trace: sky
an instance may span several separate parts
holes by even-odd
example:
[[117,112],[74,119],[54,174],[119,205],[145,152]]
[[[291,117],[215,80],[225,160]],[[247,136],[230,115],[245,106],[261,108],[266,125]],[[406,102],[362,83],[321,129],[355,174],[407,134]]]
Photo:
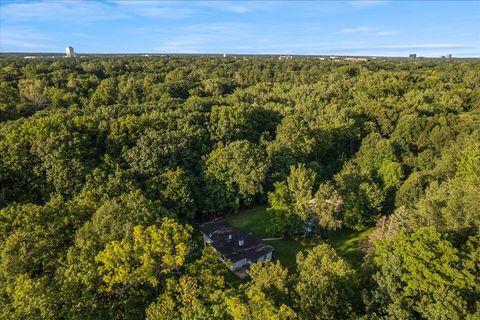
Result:
[[480,57],[480,0],[466,1],[388,1],[384,0],[330,1],[161,1],[91,0],[87,1],[65,0],[28,1],[24,0],[0,0],[0,52],[64,52],[65,46],[72,45],[77,53],[218,53],[241,54],[288,54],[406,56],[412,52],[420,56],[435,57],[451,53],[454,57]]

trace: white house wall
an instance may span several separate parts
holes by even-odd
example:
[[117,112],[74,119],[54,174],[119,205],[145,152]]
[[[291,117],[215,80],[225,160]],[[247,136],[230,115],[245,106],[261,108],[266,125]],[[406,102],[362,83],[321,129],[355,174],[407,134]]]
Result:
[[232,263],[231,268],[233,270],[239,269],[240,268],[244,266],[247,262],[246,258],[242,259],[238,261]]

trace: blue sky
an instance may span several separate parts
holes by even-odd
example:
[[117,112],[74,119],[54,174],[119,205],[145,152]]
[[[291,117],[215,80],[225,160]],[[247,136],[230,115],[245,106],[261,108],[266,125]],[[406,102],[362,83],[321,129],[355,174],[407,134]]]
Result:
[[480,1],[288,1],[133,1],[101,0],[79,1],[72,0],[28,1],[0,0],[0,52],[63,52],[66,45],[72,45],[78,53],[223,53],[364,55],[405,56],[412,52],[424,56],[438,56],[450,53],[458,57],[480,57]]

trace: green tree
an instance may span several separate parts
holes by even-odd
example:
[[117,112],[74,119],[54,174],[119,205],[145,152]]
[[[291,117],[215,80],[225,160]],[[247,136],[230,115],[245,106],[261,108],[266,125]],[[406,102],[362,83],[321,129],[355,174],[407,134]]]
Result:
[[224,183],[227,189],[234,194],[237,194],[240,199],[246,204],[250,204],[254,196],[263,192],[263,187],[265,179],[269,166],[269,162],[264,151],[261,147],[242,139],[241,141],[236,141],[212,151],[205,160],[206,169],[206,173],[213,178]]
[[23,274],[17,276],[14,281],[5,288],[7,294],[11,300],[7,306],[3,305],[0,305],[0,317],[7,319],[58,319],[58,310],[59,312],[58,302],[55,298],[55,293],[46,278],[32,279]]
[[371,299],[368,304],[369,314],[376,317],[386,317],[394,319],[402,318],[439,319],[463,319],[472,318],[478,307],[478,301],[480,292],[478,268],[471,269],[472,258],[476,257],[478,249],[472,246],[473,242],[461,249],[456,247],[453,242],[433,228],[421,228],[409,233],[402,232],[390,240],[376,242],[376,256],[374,260],[374,264],[377,270],[373,277],[375,284]]
[[316,181],[316,174],[313,169],[308,168],[303,164],[298,164],[300,165],[290,167],[290,174],[287,178],[287,184],[291,194],[292,203],[295,213],[302,221],[306,221],[312,214],[310,206],[313,195],[314,186]]
[[[138,138],[134,147],[124,151],[124,156],[133,171],[145,177],[150,177],[162,174],[166,168],[174,168],[178,167],[188,169],[195,169],[199,164],[201,157],[207,150],[206,142],[207,138],[206,129],[202,128],[197,125],[179,124],[182,128],[156,130],[152,128],[146,128],[144,133]],[[176,121],[173,119],[166,119],[172,121]],[[169,126],[166,122],[164,126]]]
[[99,264],[99,271],[106,286],[106,290],[109,291],[115,286],[120,285],[127,286],[148,285],[154,287],[158,286],[160,278],[165,274],[169,274],[184,264],[186,257],[190,250],[191,227],[184,227],[180,225],[173,220],[165,217],[159,227],[153,225],[145,228],[140,225],[133,228],[132,234],[120,241],[113,241],[107,244],[104,250],[98,253],[95,259]]
[[102,80],[91,97],[90,100],[90,106],[95,108],[104,105],[111,105],[117,102],[118,96],[118,81],[114,78],[109,78]]
[[403,172],[401,164],[397,162],[385,162],[379,169],[379,174],[383,182],[384,188],[388,190],[392,188],[398,187],[403,177]]
[[473,226],[479,226],[479,212],[480,200],[478,196],[480,189],[480,177],[470,176],[472,177],[459,177],[444,182],[440,184],[436,181],[430,184],[426,192],[425,196],[418,201],[412,216],[411,223],[414,226],[432,226],[436,227],[440,230],[460,230],[464,228],[469,228]]
[[47,98],[44,93],[44,90],[46,86],[46,81],[38,79],[21,79],[18,83],[20,97],[23,104],[22,111],[27,114],[31,114],[37,110],[45,108],[50,104]]
[[318,216],[319,220],[319,225],[324,228],[328,230],[335,230],[341,227],[342,223],[342,218],[341,214],[342,212],[343,200],[340,194],[336,190],[332,183],[327,182],[321,184],[318,189],[313,200],[312,205],[312,211],[314,215]]
[[316,174],[313,170],[308,168],[303,164],[290,167],[290,174],[284,182],[278,182],[274,184],[275,190],[268,194],[269,202],[269,207],[267,211],[271,218],[271,231],[278,234],[283,234],[287,233],[291,235],[295,233],[299,223],[306,222],[312,215],[311,205],[313,197],[313,193],[316,176]]
[[229,143],[233,141],[245,139],[254,142],[258,142],[263,132],[273,134],[275,130],[276,126],[279,121],[278,116],[275,112],[260,107],[248,105],[236,105],[230,106],[212,107],[210,114],[210,119],[209,130],[213,141],[218,142]]
[[152,195],[151,197],[159,199],[163,207],[173,213],[177,216],[183,218],[193,219],[195,212],[195,205],[193,197],[193,179],[186,174],[182,168],[176,168],[175,170],[169,169],[167,170],[159,176],[154,177],[147,182],[147,192]]
[[298,279],[295,287],[295,291],[298,297],[297,302],[302,318],[307,319],[343,319],[353,316],[353,302],[356,283],[354,269],[347,264],[342,258],[338,257],[334,249],[325,243],[312,248],[306,255],[302,253],[297,254],[297,261]]
[[463,150],[457,162],[457,173],[456,171],[457,176],[475,176],[480,177],[480,143],[478,142],[473,145]]
[[227,316],[225,309],[224,300],[225,282],[224,275],[228,270],[219,259],[218,254],[210,247],[206,247],[200,259],[190,262],[185,273],[177,279],[175,278],[169,278],[166,282],[166,287],[163,293],[157,297],[155,301],[149,305],[146,311],[148,320],[165,319],[165,320],[176,319],[225,319]]
[[313,160],[318,161],[325,153],[328,143],[325,138],[320,129],[312,127],[306,119],[302,115],[294,114],[285,117],[277,127],[275,139],[267,145],[267,150],[273,164],[272,171],[275,179],[283,179],[288,173],[290,166],[294,165],[299,162],[307,163]]
[[297,313],[288,305],[291,305],[290,298],[291,289],[289,283],[288,270],[278,263],[266,262],[253,265],[248,274],[253,278],[250,282],[241,289],[244,290],[243,295],[229,298],[226,302],[227,306],[227,311],[232,317],[235,320],[253,319],[257,320],[264,319],[297,319]]
[[[145,307],[145,292],[149,287],[143,287],[144,290],[124,290],[129,288],[122,285],[114,286],[120,290],[107,291],[103,282],[98,263],[94,258],[110,243],[120,243],[123,241],[132,240],[133,228],[139,225],[146,227],[153,225],[161,225],[162,220],[168,213],[156,202],[152,202],[145,198],[141,192],[139,190],[103,200],[101,204],[96,204],[94,197],[93,215],[90,220],[86,222],[76,232],[73,245],[68,249],[65,268],[61,270],[62,300],[63,312],[71,319],[100,318],[110,318],[117,314],[128,315],[138,315]],[[91,200],[87,198],[79,202],[89,204]]]

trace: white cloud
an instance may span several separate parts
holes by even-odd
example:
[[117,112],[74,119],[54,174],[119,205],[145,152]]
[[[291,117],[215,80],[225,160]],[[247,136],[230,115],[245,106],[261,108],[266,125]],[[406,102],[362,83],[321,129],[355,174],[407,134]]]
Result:
[[359,26],[361,27],[349,28],[344,28],[339,30],[339,32],[344,33],[350,33],[365,32],[369,32],[374,30],[374,28],[363,26]]
[[156,39],[153,39],[153,51],[171,53],[177,52],[200,53],[227,52],[231,52],[237,50],[247,50],[239,47],[248,47],[255,38],[255,29],[253,25],[242,23],[231,23],[216,23],[194,24],[181,27],[170,33],[164,34]]
[[154,17],[168,19],[184,19],[190,17],[194,14],[194,10],[188,6],[180,5],[180,2],[164,1],[139,1],[117,0],[111,2],[119,11],[128,16],[135,15],[152,18]]
[[2,27],[2,30],[0,40],[0,51],[4,51],[5,47],[18,47],[26,49],[31,49],[38,48],[43,49],[48,48],[51,43],[50,37],[46,34],[40,33],[36,30],[31,28],[21,27],[14,27],[6,29]]
[[455,36],[460,37],[466,37],[474,35],[472,32],[462,32],[464,33],[459,33]]
[[400,34],[400,32],[396,30],[388,30],[378,31],[378,28],[371,27],[365,26],[358,26],[360,27],[348,28],[344,28],[339,30],[338,33],[347,33],[351,34],[352,33],[373,33],[378,36],[384,36],[395,35]]
[[246,13],[252,11],[252,8],[247,6],[238,4],[220,3],[217,7],[220,10],[228,12],[239,13],[239,14]]
[[380,36],[384,36],[395,35],[400,34],[400,32],[395,30],[385,30],[387,31],[382,31],[376,32],[376,35]]
[[271,7],[280,3],[275,1],[204,1],[196,2],[192,1],[188,3],[192,6],[202,7],[206,7],[212,10],[222,11],[227,12],[239,14],[243,14],[254,11],[267,9]]
[[197,33],[202,32],[206,33],[211,32],[234,32],[243,29],[250,29],[254,27],[253,25],[242,23],[206,23],[204,24],[194,24],[182,27],[181,30],[190,31]]
[[125,8],[134,13],[146,16],[158,16],[166,18],[186,18],[196,14],[200,14],[206,10],[211,11],[219,11],[239,14],[243,14],[265,8],[272,5],[272,1],[267,3],[249,1],[165,1],[145,0],[141,1],[127,0],[113,0],[110,2],[120,8]]
[[107,4],[93,1],[74,1],[50,1],[11,3],[1,6],[2,20],[6,23],[16,23],[25,21],[30,22],[31,20],[42,21],[68,21],[72,23],[81,22],[103,20],[112,20],[126,18],[128,15],[116,11]]
[[371,48],[386,49],[453,49],[468,48],[470,47],[463,44],[449,44],[451,43],[443,44],[433,44],[427,43],[429,44],[406,44],[390,45],[386,45],[373,47]]
[[182,19],[187,18],[193,15],[194,11],[192,7],[180,2],[158,1],[130,1],[126,0],[104,1],[88,1],[70,0],[61,1],[45,0],[37,2],[28,2],[10,3],[2,6],[2,20],[9,22],[20,22],[33,20],[40,21],[67,21],[72,24],[85,22],[127,19],[135,15],[150,18],[177,19]]

